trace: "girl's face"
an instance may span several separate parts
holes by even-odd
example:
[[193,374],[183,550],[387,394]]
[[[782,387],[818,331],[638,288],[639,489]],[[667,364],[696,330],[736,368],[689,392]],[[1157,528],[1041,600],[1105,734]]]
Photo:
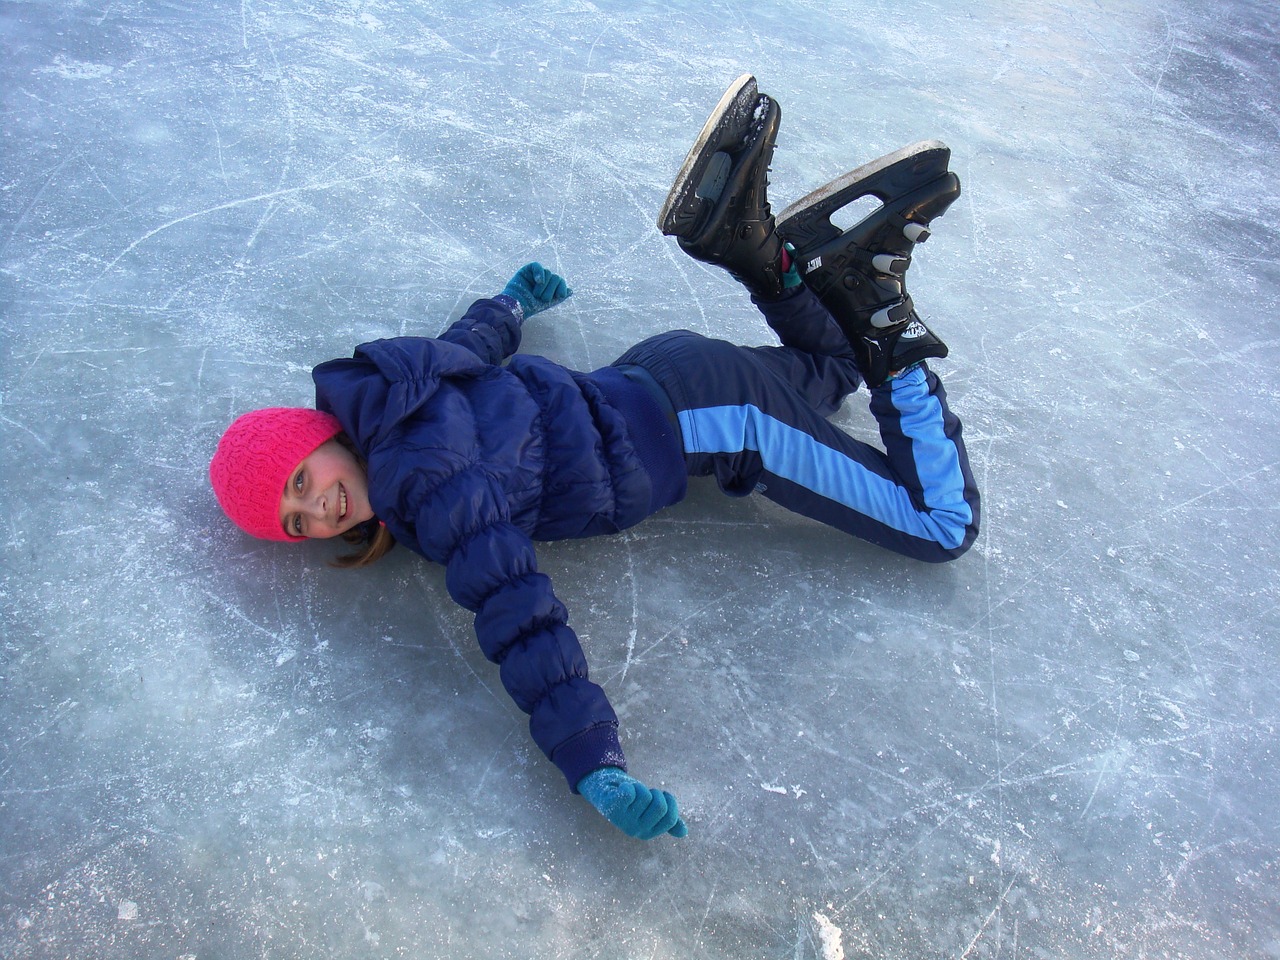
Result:
[[295,537],[322,538],[334,537],[372,518],[374,514],[368,500],[367,478],[364,470],[351,452],[335,439],[323,444],[301,461],[288,478],[280,502],[280,520],[285,533]]

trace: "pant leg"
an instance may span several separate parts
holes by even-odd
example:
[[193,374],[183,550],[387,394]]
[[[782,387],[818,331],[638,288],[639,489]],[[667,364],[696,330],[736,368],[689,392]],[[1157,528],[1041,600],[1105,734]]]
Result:
[[783,347],[751,347],[763,364],[799,392],[806,402],[823,417],[835,414],[847,396],[855,391],[861,382],[849,341],[829,312],[808,288],[801,286],[790,291],[779,300],[765,301],[752,298],[769,326],[778,335]]
[[740,348],[753,354],[760,365],[798,393],[805,404],[822,418],[830,417],[840,408],[846,397],[855,392],[862,380],[852,357],[813,354],[789,347],[770,347]]
[[[959,418],[949,409],[942,381],[924,364],[872,390],[870,409],[877,422],[887,458],[920,519],[944,551],[936,560],[954,559],[968,550],[979,533],[981,508],[980,494],[970,466]],[[903,519],[896,528],[910,527],[910,520]]]
[[752,300],[784,346],[812,354],[853,358],[852,346],[828,310],[808,288],[802,285],[787,292],[780,299],[772,301]]
[[725,493],[740,497],[757,490],[786,508],[905,555],[936,563],[955,558],[967,550],[978,532],[979,496],[966,457],[959,420],[949,411],[942,385],[935,375],[921,367],[872,391],[871,412],[878,422],[885,451],[855,439],[825,420],[827,409],[856,385],[856,373],[844,357],[808,354],[792,348],[746,348],[682,331],[657,337],[632,349],[623,359],[646,367],[670,395],[678,416],[689,473],[696,476],[714,475]]

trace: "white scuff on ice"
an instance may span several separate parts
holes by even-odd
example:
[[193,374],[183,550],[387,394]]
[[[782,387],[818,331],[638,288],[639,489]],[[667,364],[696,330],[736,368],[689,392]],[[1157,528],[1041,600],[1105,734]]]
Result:
[[822,960],[845,960],[845,956],[842,941],[842,933],[841,928],[837,926],[823,914],[815,911],[813,915],[814,920],[818,927],[821,944],[821,954]]
[[[766,782],[760,782],[761,789],[774,794],[785,796],[789,793],[787,786],[784,784],[774,784]],[[809,792],[798,785],[792,785],[789,792],[799,799]]]

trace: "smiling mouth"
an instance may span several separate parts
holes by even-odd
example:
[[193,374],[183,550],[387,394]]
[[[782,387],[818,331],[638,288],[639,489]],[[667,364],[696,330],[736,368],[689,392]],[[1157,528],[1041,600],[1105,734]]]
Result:
[[343,486],[339,483],[339,502],[338,521],[340,522],[344,520],[347,514],[348,508],[348,501],[347,494]]

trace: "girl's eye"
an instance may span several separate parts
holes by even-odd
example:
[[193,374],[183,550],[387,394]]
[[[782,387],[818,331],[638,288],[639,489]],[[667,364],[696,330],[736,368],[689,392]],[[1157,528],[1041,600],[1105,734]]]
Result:
[[295,515],[292,522],[293,531],[295,536],[302,536],[301,521],[301,516]]
[[303,471],[299,471],[295,476],[294,481],[294,486],[296,491],[301,492],[303,483]]

